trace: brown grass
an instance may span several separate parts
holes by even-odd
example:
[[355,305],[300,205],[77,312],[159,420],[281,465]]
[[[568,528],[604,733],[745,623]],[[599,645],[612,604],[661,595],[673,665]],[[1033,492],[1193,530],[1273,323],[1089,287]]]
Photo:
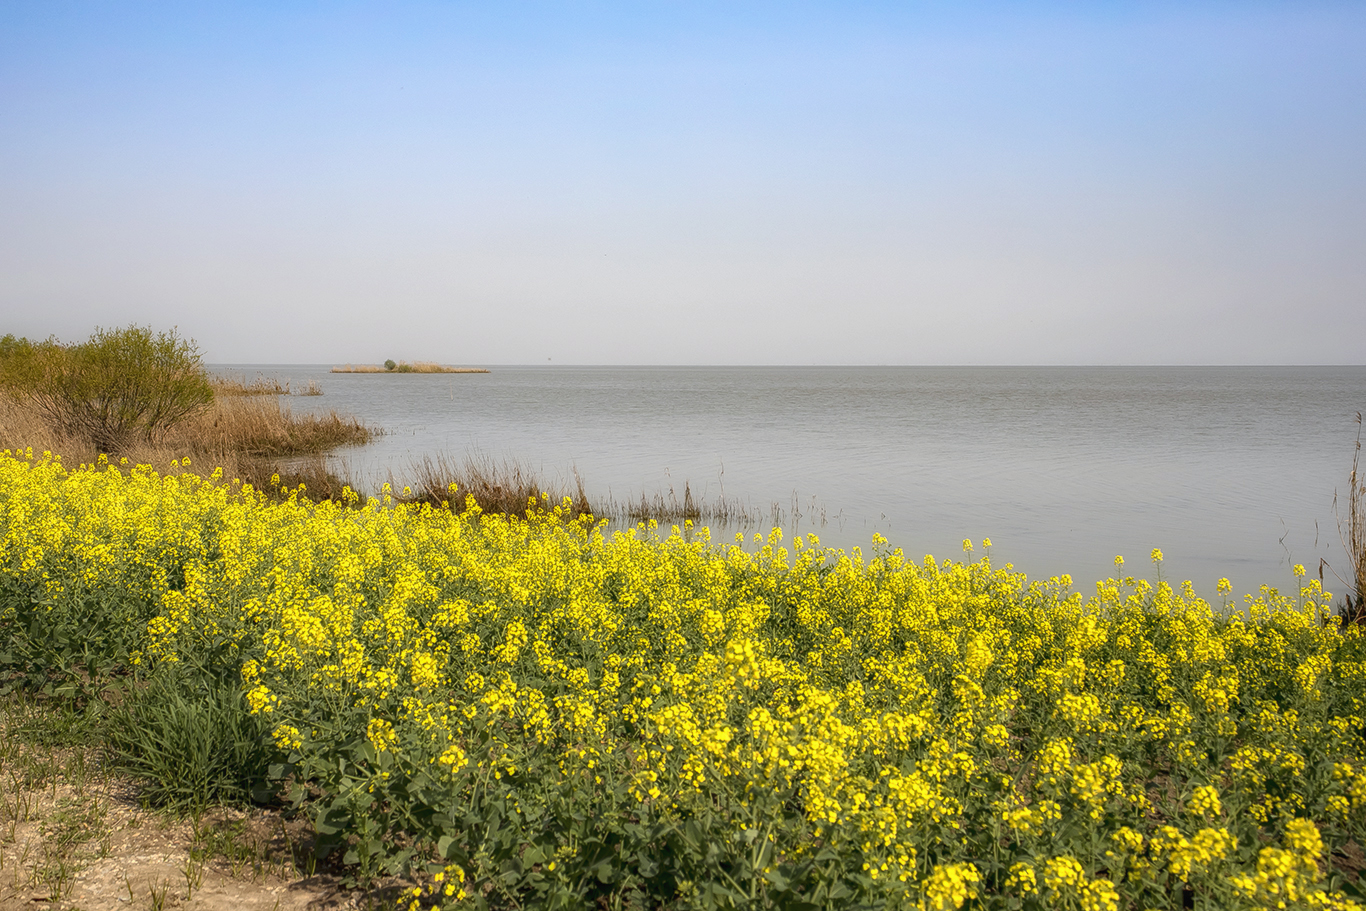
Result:
[[267,395],[284,395],[289,394],[288,384],[282,385],[278,379],[259,376],[249,382],[242,376],[221,375],[211,377],[210,383],[216,398]]
[[390,484],[399,499],[464,510],[470,495],[483,513],[524,516],[529,512],[544,512],[562,504],[567,497],[571,503],[570,518],[588,516],[629,523],[656,521],[662,525],[707,522],[731,525],[755,524],[759,519],[758,511],[722,496],[712,500],[695,498],[686,481],[681,499],[672,486],[666,492],[623,501],[612,499],[590,500],[578,470],[572,470],[572,481],[552,483],[540,477],[532,467],[513,459],[498,459],[477,451],[458,460],[446,456],[426,457],[413,463],[403,484],[391,477]]
[[700,499],[693,497],[689,482],[685,481],[683,494],[680,499],[672,485],[667,492],[661,491],[648,498],[643,492],[639,499],[620,502],[610,499],[603,505],[605,514],[615,518],[632,522],[656,521],[661,524],[680,524],[686,521],[713,523],[725,525],[754,525],[760,520],[758,511],[737,500],[720,496],[713,500]]
[[162,442],[165,447],[226,454],[233,453],[253,457],[284,457],[323,452],[345,445],[359,445],[369,442],[376,433],[358,419],[331,411],[319,414],[294,415],[289,406],[275,401],[239,398],[216,401],[208,411],[173,428]]
[[211,377],[211,385],[216,398],[270,395],[291,395],[314,396],[323,394],[320,385],[311,379],[299,392],[292,392],[289,381],[281,383],[278,378],[259,376],[249,382],[243,377],[228,375]]
[[[1366,481],[1360,474],[1362,415],[1359,411],[1356,416],[1358,429],[1347,495],[1347,518],[1344,526],[1339,513],[1339,531],[1352,568],[1353,578],[1349,584],[1354,589],[1355,599],[1351,593],[1346,596],[1346,609],[1343,614],[1344,621],[1355,623],[1366,623]],[[1335,512],[1337,507],[1335,494]]]
[[[352,417],[331,412],[297,415],[275,396],[262,394],[227,395],[217,399],[207,410],[175,427],[156,443],[139,443],[109,455],[164,471],[179,471],[187,457],[193,471],[205,475],[220,467],[226,482],[246,483],[279,497],[303,484],[308,499],[342,501],[347,488],[363,497],[360,486],[344,472],[333,469],[324,454],[337,447],[368,443],[378,432]],[[554,508],[569,497],[572,517],[589,516],[630,523],[655,521],[665,525],[687,521],[739,525],[757,524],[761,514],[737,500],[697,498],[686,481],[680,498],[673,488],[636,499],[591,501],[576,470],[569,482],[548,483],[523,462],[475,453],[458,460],[445,456],[425,457],[411,466],[403,483],[390,478],[398,499],[463,510],[470,495],[485,513],[521,516]],[[89,442],[62,435],[44,423],[36,409],[0,395],[0,448],[44,450],[60,454],[67,465],[94,463],[99,454]]]
[[430,362],[400,362],[392,371],[381,365],[353,365],[335,366],[330,369],[332,373],[391,374],[400,373],[450,374],[489,373],[489,369],[476,367],[458,367],[441,365]]
[[559,506],[567,496],[573,504],[572,516],[599,515],[586,496],[581,480],[575,472],[573,491],[565,485],[545,484],[528,465],[509,459],[498,460],[486,454],[474,453],[458,462],[445,456],[425,457],[413,464],[410,473],[413,479],[410,483],[401,485],[391,479],[391,486],[397,491],[408,491],[400,498],[410,502],[425,502],[437,506],[447,505],[461,511],[467,506],[467,497],[472,497],[483,512],[518,516]]
[[[276,498],[287,496],[288,492],[303,488],[303,494],[307,499],[320,502],[326,500],[356,504],[364,500],[354,479],[344,470],[340,473],[334,471],[325,455],[313,454],[302,458],[286,460],[282,462],[270,460],[248,460],[243,464],[241,478],[258,489],[266,491]],[[348,489],[353,496],[347,496]]]
[[[379,433],[355,418],[335,413],[294,415],[289,407],[272,398],[247,396],[218,399],[202,413],[178,425],[154,443],[136,443],[109,455],[115,459],[126,458],[132,464],[147,464],[160,471],[173,470],[171,462],[189,458],[192,469],[205,475],[220,467],[225,477],[278,493],[281,486],[296,488],[302,482],[310,499],[338,499],[349,480],[329,471],[323,453],[340,446],[365,444]],[[94,463],[99,454],[90,442],[60,434],[43,421],[36,407],[0,395],[0,449],[31,448],[60,454],[67,465]]]

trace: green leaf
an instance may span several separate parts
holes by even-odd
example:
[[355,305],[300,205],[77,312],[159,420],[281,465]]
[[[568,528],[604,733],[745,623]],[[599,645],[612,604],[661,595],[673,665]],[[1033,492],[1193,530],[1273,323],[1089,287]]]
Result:
[[847,884],[838,880],[831,884],[827,894],[830,901],[840,901],[853,896],[854,894],[853,890],[849,888]]
[[780,893],[788,890],[790,886],[790,881],[787,876],[777,869],[773,869],[764,873],[764,878],[774,886]]

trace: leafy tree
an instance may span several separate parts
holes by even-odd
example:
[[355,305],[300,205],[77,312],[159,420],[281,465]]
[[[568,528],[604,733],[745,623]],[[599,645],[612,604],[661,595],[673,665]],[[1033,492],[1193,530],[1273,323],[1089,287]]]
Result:
[[14,395],[32,402],[56,431],[91,441],[100,451],[111,452],[135,440],[153,441],[174,425],[212,402],[213,392],[195,342],[178,337],[175,330],[153,334],[151,329],[134,325],[119,330],[98,329],[85,343],[62,345],[53,338],[38,344],[9,335],[0,340],[0,382]]
[[28,350],[32,348],[32,343],[28,339],[15,336],[11,333],[0,338],[0,370],[14,358],[22,356]]

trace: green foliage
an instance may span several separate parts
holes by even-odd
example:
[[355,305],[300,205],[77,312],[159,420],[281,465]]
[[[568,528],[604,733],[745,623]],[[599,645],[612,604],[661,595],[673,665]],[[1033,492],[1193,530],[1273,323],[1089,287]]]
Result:
[[[0,728],[11,743],[18,742],[47,750],[76,748],[70,756],[82,755],[80,748],[102,737],[107,705],[99,700],[80,701],[66,698],[53,698],[22,691],[0,694]],[[0,749],[0,772],[4,766],[4,749]]]
[[870,559],[822,548],[809,537],[787,552],[776,529],[758,552],[643,529],[611,535],[560,510],[523,519],[373,501],[361,509],[267,498],[193,477],[0,457],[0,620],[0,645],[14,651],[14,669],[89,674],[65,652],[86,629],[93,654],[157,669],[144,687],[133,687],[109,725],[120,764],[152,783],[149,799],[182,807],[247,796],[288,775],[292,798],[353,882],[409,875],[408,901],[451,908],[910,909],[1253,911],[1293,894],[1318,897],[1285,907],[1355,907],[1358,848],[1366,842],[1366,634],[1325,620],[1328,596],[1314,579],[1287,596],[1267,587],[1237,610],[1198,599],[1191,586],[1109,577],[1085,600],[1064,576],[1036,582],[983,560],[911,563],[876,537]]
[[391,371],[395,370],[398,365],[395,361],[391,359],[387,359],[384,363],[385,370]]
[[[671,907],[705,909],[776,908],[807,911],[850,907],[852,898],[871,889],[873,882],[859,869],[864,855],[852,844],[802,850],[814,834],[795,789],[754,789],[743,795],[722,787],[707,795],[680,795],[672,808],[641,801],[633,792],[640,769],[633,751],[616,752],[595,763],[575,763],[568,773],[533,741],[509,745],[493,718],[481,715],[478,722],[494,722],[469,746],[471,756],[498,756],[496,775],[472,765],[453,775],[420,759],[421,744],[401,736],[393,750],[377,750],[354,730],[358,719],[316,734],[345,741],[342,749],[325,754],[309,742],[289,755],[297,775],[322,790],[310,805],[320,853],[338,852],[353,884],[365,886],[384,875],[400,875],[430,860],[432,870],[450,864],[467,872],[476,894],[475,907]],[[300,786],[294,796],[302,804],[313,795]]]
[[214,803],[268,799],[272,791],[266,778],[274,751],[262,718],[249,714],[237,686],[198,677],[162,672],[141,685],[129,685],[122,704],[112,712],[106,737],[115,765],[142,780],[145,799],[149,804],[184,810],[200,810]]
[[15,336],[11,333],[0,338],[0,369],[13,360],[21,357],[33,349],[33,343],[26,338]]
[[30,398],[55,430],[90,442],[102,451],[112,452],[136,440],[153,441],[175,424],[212,402],[213,392],[194,341],[179,338],[174,330],[154,334],[150,328],[135,326],[114,330],[99,329],[83,344],[63,345],[51,339],[37,344],[11,335],[0,340],[0,382],[13,394]]
[[12,578],[0,578],[0,694],[18,690],[73,698],[82,703],[99,694],[95,691],[113,675],[123,673],[130,667],[131,652],[141,643],[147,621],[155,615],[155,607],[144,600],[126,593],[87,589],[77,584],[61,594],[63,610],[53,610],[53,594],[43,587]]

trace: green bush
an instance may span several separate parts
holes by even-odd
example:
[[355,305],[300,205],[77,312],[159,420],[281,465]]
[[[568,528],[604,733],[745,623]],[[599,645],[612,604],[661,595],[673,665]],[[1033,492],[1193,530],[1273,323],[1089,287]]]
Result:
[[97,694],[111,676],[127,673],[132,664],[131,653],[140,645],[148,621],[156,615],[157,605],[148,599],[117,591],[88,589],[78,584],[67,587],[63,611],[54,610],[50,593],[41,585],[7,576],[0,578],[0,695],[18,690],[70,697],[82,702]]
[[51,339],[38,344],[9,335],[0,340],[0,381],[12,394],[30,399],[55,431],[90,441],[101,451],[112,452],[135,440],[151,441],[213,400],[213,392],[194,341],[179,338],[174,330],[154,334],[150,328],[135,326],[114,330],[99,329],[83,344],[63,345]]
[[384,366],[386,370],[391,371],[395,370],[398,365],[396,362],[391,359],[389,359],[384,362]]

